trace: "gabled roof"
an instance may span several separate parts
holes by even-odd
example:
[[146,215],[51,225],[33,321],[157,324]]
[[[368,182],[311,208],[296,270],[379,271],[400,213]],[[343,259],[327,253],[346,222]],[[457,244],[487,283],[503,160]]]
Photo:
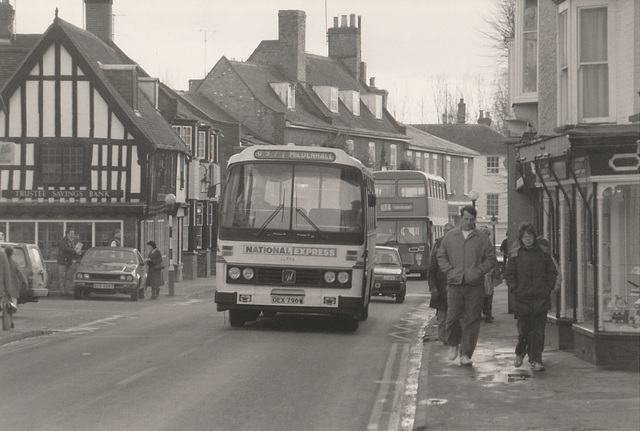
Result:
[[507,149],[505,144],[506,138],[502,135],[486,126],[478,124],[472,124],[456,123],[454,124],[412,124],[415,128],[476,151],[483,155],[506,155]]
[[477,156],[480,154],[476,151],[441,138],[437,136],[424,132],[417,128],[412,126],[406,126],[406,134],[410,139],[411,149],[425,150],[450,155],[465,156],[470,157]]
[[60,41],[100,92],[112,110],[116,113],[127,129],[135,138],[155,149],[171,150],[190,153],[187,147],[142,92],[138,90],[137,98],[138,106],[135,110],[123,97],[99,65],[138,65],[133,62],[118,48],[113,43],[107,44],[91,33],[75,26],[57,17],[41,37],[13,75],[11,79],[6,82],[2,92],[3,98],[11,95],[21,84],[23,79],[35,65],[43,54],[54,41]]

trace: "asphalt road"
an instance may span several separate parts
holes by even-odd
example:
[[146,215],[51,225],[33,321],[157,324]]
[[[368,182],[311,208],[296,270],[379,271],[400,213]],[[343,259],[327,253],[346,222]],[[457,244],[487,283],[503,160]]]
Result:
[[37,315],[47,320],[54,333],[0,346],[0,414],[3,430],[225,430],[410,430],[415,410],[415,395],[422,351],[421,331],[433,311],[427,308],[426,281],[410,281],[405,304],[397,304],[391,299],[373,299],[368,320],[354,333],[345,332],[333,318],[321,316],[278,315],[272,318],[261,318],[240,328],[230,328],[224,313],[216,312],[212,291],[198,296],[133,302],[124,297],[93,297],[87,300],[46,300],[25,307],[39,307]]

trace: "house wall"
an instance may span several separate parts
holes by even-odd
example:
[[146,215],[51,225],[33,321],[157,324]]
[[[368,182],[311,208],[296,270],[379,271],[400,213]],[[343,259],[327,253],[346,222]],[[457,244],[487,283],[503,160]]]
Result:
[[548,83],[555,83],[557,80],[557,57],[556,32],[557,10],[556,5],[551,1],[539,1],[538,62],[538,132],[542,134],[551,134],[557,126],[557,94],[555,85],[545,85]]

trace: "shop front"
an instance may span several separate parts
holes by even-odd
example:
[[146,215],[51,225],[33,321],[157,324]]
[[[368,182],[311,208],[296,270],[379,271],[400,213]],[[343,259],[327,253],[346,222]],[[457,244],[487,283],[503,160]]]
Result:
[[518,192],[528,196],[534,209],[536,225],[543,236],[549,240],[551,252],[559,263],[563,286],[555,296],[547,321],[547,343],[559,349],[571,350],[579,357],[593,364],[638,369],[640,333],[640,163],[638,125],[579,126],[562,135],[534,140],[517,146],[517,172]]

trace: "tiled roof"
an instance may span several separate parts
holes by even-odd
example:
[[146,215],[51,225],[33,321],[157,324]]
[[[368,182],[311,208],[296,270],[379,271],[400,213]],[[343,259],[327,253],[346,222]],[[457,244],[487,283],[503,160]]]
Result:
[[443,153],[451,155],[468,156],[474,157],[480,154],[476,151],[431,134],[424,132],[417,128],[412,126],[406,126],[406,135],[411,139],[410,144],[417,147],[435,152]]
[[485,155],[506,155],[507,149],[505,144],[506,138],[502,135],[486,126],[478,124],[463,124],[458,123],[454,124],[411,124],[420,130],[466,147]]
[[24,59],[40,38],[42,35],[23,34],[19,34],[10,44],[6,45],[0,44],[0,88],[2,88],[7,80],[12,76]]
[[342,64],[337,61],[307,54],[307,81],[304,86],[297,82],[295,110],[287,109],[275,92],[270,84],[276,82],[288,82],[287,78],[276,67],[246,62],[228,60],[232,67],[253,93],[255,97],[272,110],[284,113],[288,121],[295,124],[308,127],[329,128],[347,133],[362,134],[373,134],[383,137],[398,139],[406,139],[404,135],[400,133],[389,118],[385,116],[381,119],[376,119],[361,101],[360,117],[353,115],[345,105],[339,102],[338,113],[332,113],[323,103],[311,87],[315,86],[328,85],[344,90],[354,90],[363,93],[367,92],[366,87],[350,76]]

